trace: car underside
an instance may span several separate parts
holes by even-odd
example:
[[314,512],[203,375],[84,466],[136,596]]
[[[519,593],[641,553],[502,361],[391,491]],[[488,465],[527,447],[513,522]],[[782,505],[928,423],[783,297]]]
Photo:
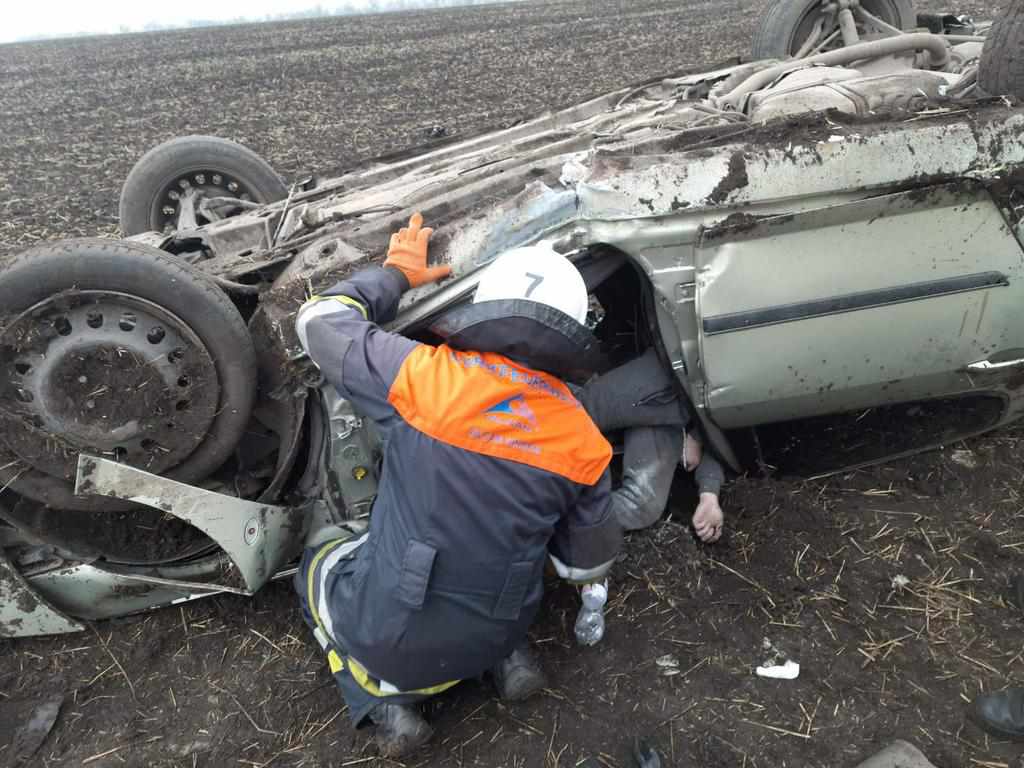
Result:
[[1021,233],[1024,110],[984,81],[998,31],[950,14],[925,19],[926,32],[865,3],[809,3],[803,16],[776,2],[756,45],[766,54],[786,31],[784,52],[633,85],[507,129],[381,159],[332,179],[309,178],[275,188],[273,175],[229,142],[194,136],[157,147],[131,173],[122,200],[123,241],[74,241],[39,246],[0,268],[4,431],[0,446],[0,636],[75,631],[83,620],[106,618],[222,592],[252,594],[270,579],[289,576],[308,527],[327,520],[361,533],[376,493],[378,439],[369,423],[323,381],[295,338],[294,317],[308,296],[381,259],[389,236],[417,209],[435,230],[432,258],[453,266],[452,279],[408,292],[392,329],[431,343],[446,312],[471,298],[483,267],[509,249],[546,240],[577,262],[593,296],[590,323],[604,351],[584,373],[595,376],[653,346],[694,408],[708,446],[735,471],[825,472],[933,447],[1019,418],[1024,325],[1018,318],[1024,284]]

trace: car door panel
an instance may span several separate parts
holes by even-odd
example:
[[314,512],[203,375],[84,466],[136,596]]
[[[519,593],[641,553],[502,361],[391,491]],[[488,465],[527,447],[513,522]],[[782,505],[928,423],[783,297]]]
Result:
[[892,194],[853,203],[707,230],[697,249],[697,295],[702,368],[706,383],[705,403],[715,421],[727,429],[967,391],[985,384],[967,366],[1023,348],[1024,265],[1019,245],[987,191],[978,187],[946,185]]

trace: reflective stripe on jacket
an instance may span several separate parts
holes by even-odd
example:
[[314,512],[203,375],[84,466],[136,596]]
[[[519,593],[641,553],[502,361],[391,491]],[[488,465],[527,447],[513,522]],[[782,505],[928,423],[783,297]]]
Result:
[[303,307],[296,326],[301,340],[329,383],[379,426],[384,452],[380,492],[373,509],[368,540],[352,561],[343,562],[344,578],[332,579],[319,603],[327,608],[335,640],[373,675],[408,691],[478,675],[508,655],[523,640],[540,604],[544,563],[548,551],[577,578],[598,578],[605,573],[621,547],[621,531],[611,510],[610,446],[565,385],[553,376],[527,368],[501,356],[420,344],[377,327],[394,318],[405,279],[392,269],[372,269],[359,273]]

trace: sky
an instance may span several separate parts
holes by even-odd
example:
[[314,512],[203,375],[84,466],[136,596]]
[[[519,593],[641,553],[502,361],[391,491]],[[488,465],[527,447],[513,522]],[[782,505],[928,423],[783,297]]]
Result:
[[[287,13],[317,4],[316,0],[225,0],[177,0],[167,3],[151,3],[138,0],[93,0],[87,3],[80,0],[36,0],[28,2],[9,0],[0,14],[0,43],[38,35],[59,35],[83,32],[90,33],[116,32],[120,26],[138,29],[151,22],[167,25],[183,24],[191,19],[228,20],[240,17],[259,18],[269,14]],[[367,0],[348,0],[353,5],[365,5]],[[324,0],[324,7],[342,4]]]

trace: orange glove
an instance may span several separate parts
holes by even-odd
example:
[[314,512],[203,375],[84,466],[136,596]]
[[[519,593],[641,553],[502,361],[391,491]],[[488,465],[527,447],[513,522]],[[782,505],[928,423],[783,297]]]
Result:
[[423,216],[417,212],[410,219],[408,228],[403,228],[397,233],[392,235],[384,266],[396,268],[405,275],[411,288],[437,281],[450,275],[451,267],[447,265],[427,267],[428,244],[434,230],[430,228],[422,228]]

